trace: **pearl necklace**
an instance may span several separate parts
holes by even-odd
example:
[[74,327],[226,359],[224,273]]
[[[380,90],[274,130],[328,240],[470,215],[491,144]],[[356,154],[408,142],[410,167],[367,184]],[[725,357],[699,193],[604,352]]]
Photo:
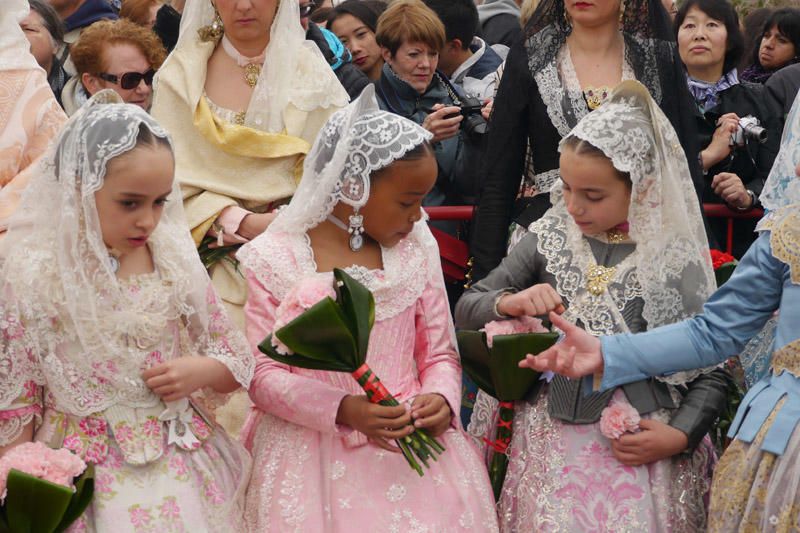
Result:
[[236,61],[237,65],[245,69],[244,77],[246,82],[251,88],[255,87],[258,81],[265,58],[266,48],[258,56],[252,57],[246,57],[239,52],[224,34],[221,40],[223,50],[233,59]]

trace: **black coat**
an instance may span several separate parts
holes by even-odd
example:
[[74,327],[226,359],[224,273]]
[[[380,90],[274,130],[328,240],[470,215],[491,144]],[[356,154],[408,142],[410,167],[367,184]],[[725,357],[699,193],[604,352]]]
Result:
[[[727,113],[735,113],[741,118],[750,115],[757,117],[768,133],[767,143],[761,144],[752,140],[744,147],[735,147],[730,156],[709,169],[704,178],[704,185],[702,199],[704,203],[720,204],[725,202],[711,188],[713,177],[722,172],[729,172],[738,175],[747,189],[752,191],[757,197],[762,190],[780,146],[781,128],[781,120],[767,103],[764,86],[747,82],[742,82],[719,93],[719,104],[703,114],[696,105],[694,109],[700,147],[704,149],[710,144],[718,118]],[[738,219],[734,221],[733,250],[735,256],[741,257],[754,240],[756,220],[746,219]],[[727,221],[723,219],[709,219],[709,224],[717,246],[725,248],[727,236]]]

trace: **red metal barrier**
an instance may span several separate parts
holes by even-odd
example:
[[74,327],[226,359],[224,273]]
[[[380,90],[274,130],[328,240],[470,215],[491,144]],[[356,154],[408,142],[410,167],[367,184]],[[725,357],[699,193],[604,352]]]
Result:
[[[439,230],[432,228],[433,233],[439,245],[443,270],[446,278],[450,281],[463,281],[466,277],[466,272],[469,267],[469,253],[467,243]],[[743,212],[733,210],[723,204],[704,204],[703,209],[708,218],[727,218],[727,235],[725,251],[731,254],[733,245],[733,219],[757,219],[763,217],[763,210],[759,209]],[[441,206],[425,208],[430,220],[434,221],[443,220],[466,221],[471,220],[474,213],[474,206]]]

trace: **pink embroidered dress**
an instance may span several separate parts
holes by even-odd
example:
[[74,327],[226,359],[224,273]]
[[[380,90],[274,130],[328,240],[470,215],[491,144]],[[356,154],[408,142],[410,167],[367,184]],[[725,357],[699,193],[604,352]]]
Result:
[[[256,346],[271,332],[279,302],[294,285],[313,275],[333,278],[332,273],[317,273],[312,251],[305,236],[265,233],[239,253],[246,271],[250,296],[245,308],[247,335],[258,360],[250,394],[255,406],[244,429],[245,444],[254,458],[253,476],[246,500],[246,520],[252,531],[349,531],[355,523],[369,524],[372,531],[495,531],[496,521],[490,486],[480,458],[454,416],[451,428],[440,439],[447,450],[422,478],[408,466],[404,458],[368,442],[363,434],[335,423],[339,404],[346,395],[364,392],[349,374],[306,370],[282,365],[260,354]],[[455,346],[447,300],[437,255],[428,254],[419,235],[428,228],[420,228],[393,248],[383,250],[384,270],[371,270],[353,266],[346,271],[372,290],[376,300],[376,321],[371,336],[367,362],[399,402],[406,402],[423,393],[442,393],[452,408],[460,405],[461,369]]]
[[95,495],[86,513],[72,526],[72,530],[106,532],[244,531],[242,499],[250,473],[249,453],[215,424],[209,413],[222,398],[212,390],[197,391],[190,399],[165,403],[148,388],[140,375],[144,370],[178,357],[211,357],[225,364],[239,384],[248,386],[255,365],[244,338],[227,318],[186,231],[177,190],[173,192],[148,243],[155,271],[119,279],[102,237],[94,193],[102,187],[110,159],[133,150],[142,129],[165,142],[168,135],[140,107],[123,104],[113,91],[102,91],[70,119],[31,180],[19,210],[10,220],[4,255],[0,256],[0,447],[16,442],[33,426],[33,438],[55,448],[68,448],[95,466]]
[[[352,376],[343,373],[311,371],[280,364],[259,353],[257,346],[274,328],[276,308],[292,288],[310,278],[323,276],[333,283],[332,272],[319,273],[306,231],[323,221],[339,201],[359,210],[368,201],[371,175],[423,144],[432,134],[407,119],[377,109],[373,90],[368,86],[356,102],[330,117],[305,162],[304,176],[291,203],[279,215],[267,230],[237,253],[247,277],[246,332],[258,362],[249,393],[255,405],[244,431],[245,444],[254,456],[254,473],[246,498],[246,522],[251,531],[350,531],[415,532],[497,531],[494,503],[485,468],[455,415],[450,428],[439,438],[447,450],[420,478],[399,453],[389,452],[368,441],[364,435],[335,421],[343,397],[364,394]],[[367,362],[399,402],[410,402],[417,394],[440,393],[455,413],[460,401],[461,371],[436,244],[424,220],[410,226],[413,230],[395,246],[382,249],[382,270],[353,266],[345,270],[371,290],[375,298],[375,323],[370,336]]]

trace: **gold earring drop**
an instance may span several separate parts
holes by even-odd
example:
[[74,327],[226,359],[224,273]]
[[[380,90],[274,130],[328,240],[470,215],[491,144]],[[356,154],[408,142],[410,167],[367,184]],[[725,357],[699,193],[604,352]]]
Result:
[[197,31],[202,42],[216,42],[221,38],[224,32],[224,26],[221,18],[215,6],[214,9],[215,15],[211,24],[202,27]]

